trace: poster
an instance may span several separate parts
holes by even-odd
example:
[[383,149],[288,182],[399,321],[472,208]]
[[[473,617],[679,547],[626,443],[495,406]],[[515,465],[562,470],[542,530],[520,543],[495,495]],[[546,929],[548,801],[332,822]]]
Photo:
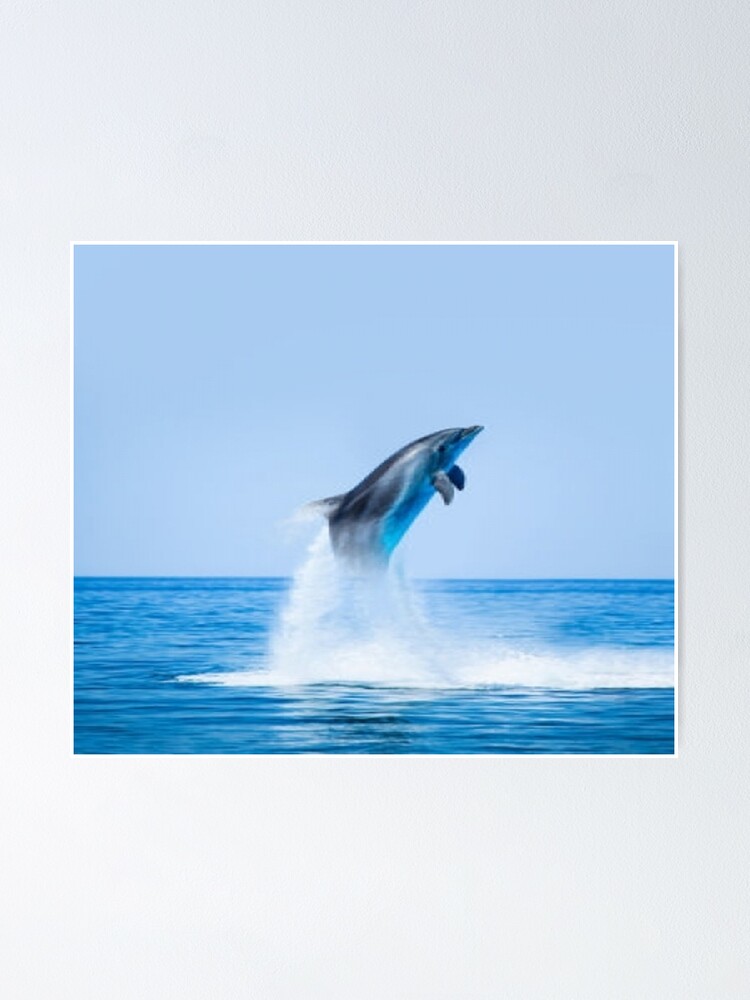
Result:
[[73,247],[75,451],[75,556],[74,749],[77,754],[250,754],[671,755],[675,746],[674,586],[676,245],[671,243],[411,243],[203,244],[79,244]]

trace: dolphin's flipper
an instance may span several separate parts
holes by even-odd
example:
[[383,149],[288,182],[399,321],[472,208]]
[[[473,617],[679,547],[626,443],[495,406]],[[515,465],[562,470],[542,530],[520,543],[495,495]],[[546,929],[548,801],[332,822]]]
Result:
[[465,475],[462,469],[458,465],[454,465],[447,471],[447,476],[456,488],[460,491],[464,489],[465,483]]
[[446,505],[450,504],[453,500],[455,491],[453,484],[445,472],[439,471],[432,476],[432,483],[435,489],[441,496]]

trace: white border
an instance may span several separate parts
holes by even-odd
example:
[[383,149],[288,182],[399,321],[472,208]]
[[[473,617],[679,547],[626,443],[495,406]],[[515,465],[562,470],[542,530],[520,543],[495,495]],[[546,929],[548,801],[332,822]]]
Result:
[[[211,241],[207,240],[163,241],[158,240],[142,241],[72,240],[69,245],[70,267],[69,290],[69,349],[70,503],[69,546],[70,556],[69,585],[70,665],[70,756],[76,759],[121,757],[125,756],[137,759],[192,758],[251,759],[321,759],[428,759],[497,760],[542,759],[607,760],[618,759],[677,760],[679,756],[679,415],[679,374],[678,269],[679,241],[578,240],[574,241],[348,241],[342,240],[276,241]],[[673,663],[674,676],[673,693],[673,752],[669,754],[591,754],[557,753],[544,754],[476,753],[435,754],[415,753],[392,754],[364,753],[332,754],[320,752],[305,752],[281,754],[246,753],[232,754],[193,753],[189,754],[164,753],[142,754],[74,753],[74,582],[75,578],[74,519],[74,288],[75,247],[81,246],[333,246],[431,246],[672,246],[674,258],[673,357],[674,414],[673,418],[674,502],[674,560],[673,583],[674,622]]]

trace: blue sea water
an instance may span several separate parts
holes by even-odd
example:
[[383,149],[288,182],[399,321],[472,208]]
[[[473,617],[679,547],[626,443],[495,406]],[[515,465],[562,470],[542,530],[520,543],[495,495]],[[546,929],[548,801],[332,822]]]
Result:
[[[674,751],[673,583],[659,580],[446,580],[403,584],[387,595],[357,594],[331,595],[331,580],[314,573],[296,581],[272,578],[77,578],[75,582],[74,741],[75,753],[222,754],[254,753],[503,754],[670,754]],[[381,611],[371,614],[373,599]]]

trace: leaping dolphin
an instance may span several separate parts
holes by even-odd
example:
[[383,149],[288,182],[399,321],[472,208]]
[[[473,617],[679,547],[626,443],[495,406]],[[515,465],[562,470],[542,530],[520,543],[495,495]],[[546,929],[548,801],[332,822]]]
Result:
[[403,447],[384,461],[350,491],[314,502],[309,506],[327,516],[332,547],[336,557],[356,570],[385,568],[394,549],[418,515],[437,491],[446,505],[452,502],[456,489],[463,490],[466,476],[455,461],[483,428],[475,426],[442,430],[420,438]]

